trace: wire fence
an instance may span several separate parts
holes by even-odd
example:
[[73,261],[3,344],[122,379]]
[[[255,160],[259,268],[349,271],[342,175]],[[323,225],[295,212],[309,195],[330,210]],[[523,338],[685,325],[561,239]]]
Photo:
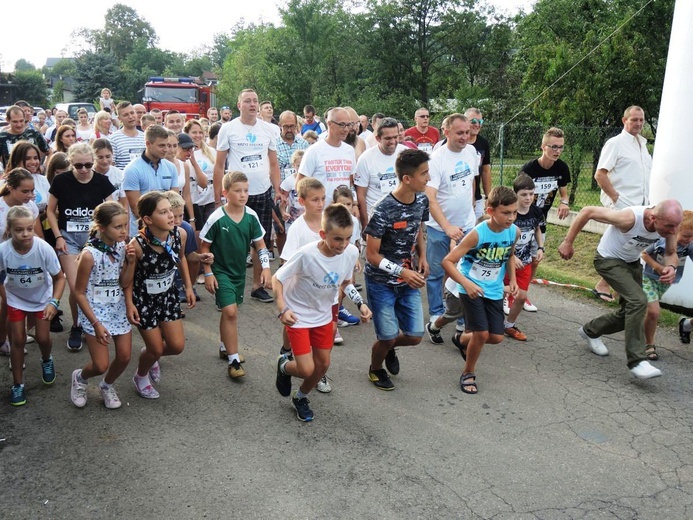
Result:
[[[571,183],[568,187],[571,209],[576,210],[588,205],[600,205],[599,196],[601,191],[594,180],[594,174],[601,150],[605,141],[621,132],[621,127],[596,127],[562,126],[565,136],[565,148],[560,158],[570,167]],[[499,185],[511,186],[521,167],[529,161],[540,156],[542,136],[548,128],[540,125],[513,123],[507,125],[488,123],[483,126],[481,134],[491,143],[491,168],[494,186]]]

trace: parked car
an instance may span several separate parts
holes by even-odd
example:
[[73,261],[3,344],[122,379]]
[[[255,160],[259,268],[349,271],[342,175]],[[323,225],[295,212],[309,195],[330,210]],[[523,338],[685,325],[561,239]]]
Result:
[[95,115],[98,110],[92,103],[86,103],[79,102],[75,103],[60,103],[55,105],[58,110],[63,110],[68,113],[68,117],[76,121],[78,120],[77,112],[81,108],[85,108],[87,111],[89,116],[89,120],[92,121]]

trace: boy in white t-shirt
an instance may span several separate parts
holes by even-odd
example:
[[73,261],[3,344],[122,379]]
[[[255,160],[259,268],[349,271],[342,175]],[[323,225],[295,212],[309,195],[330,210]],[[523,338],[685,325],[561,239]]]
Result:
[[289,396],[291,392],[291,377],[298,377],[304,380],[292,399],[299,420],[306,422],[314,419],[307,396],[325,374],[330,364],[330,355],[333,344],[334,322],[337,310],[335,300],[341,286],[359,309],[362,321],[366,322],[371,318],[372,313],[350,281],[355,263],[359,254],[358,249],[350,243],[353,227],[352,215],[342,204],[335,204],[325,209],[321,222],[320,241],[308,244],[299,249],[277,272],[272,279],[275,301],[279,310],[278,316],[290,338],[294,359],[282,355],[278,358],[276,385],[281,395]]

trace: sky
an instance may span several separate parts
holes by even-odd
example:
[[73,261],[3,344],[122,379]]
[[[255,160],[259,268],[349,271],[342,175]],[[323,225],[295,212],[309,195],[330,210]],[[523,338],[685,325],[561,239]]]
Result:
[[[187,53],[212,43],[213,34],[227,32],[240,20],[257,23],[279,21],[277,6],[285,4],[276,0],[254,0],[248,3],[234,2],[217,2],[214,7],[215,15],[211,17],[204,7],[196,11],[193,3],[189,4],[183,0],[173,0],[164,4],[147,0],[119,0],[119,2],[135,9],[139,16],[151,24],[159,37],[158,47],[176,52]],[[11,73],[17,60],[24,58],[39,69],[44,66],[48,57],[70,57],[71,53],[64,51],[70,48],[72,31],[80,27],[98,29],[103,27],[105,12],[114,3],[108,2],[79,3],[67,5],[53,0],[34,0],[31,4],[31,9],[34,14],[31,23],[4,23],[0,32],[0,71]],[[519,9],[530,10],[534,0],[488,0],[497,8],[509,14],[515,14]],[[254,8],[238,9],[239,5],[249,6]],[[175,8],[185,6],[185,11]]]

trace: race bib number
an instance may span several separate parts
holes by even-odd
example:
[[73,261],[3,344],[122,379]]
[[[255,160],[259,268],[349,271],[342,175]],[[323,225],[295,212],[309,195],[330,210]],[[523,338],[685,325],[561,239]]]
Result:
[[418,143],[417,145],[419,150],[425,151],[426,152],[430,154],[432,152],[433,148],[433,144],[431,143]]
[[295,174],[296,173],[296,169],[287,167],[282,170],[281,175],[281,180],[283,181],[290,176]]
[[153,275],[152,277],[145,280],[146,289],[148,294],[160,294],[165,292],[172,286],[175,273],[175,269],[166,273],[158,275]]
[[628,241],[627,246],[633,249],[638,250],[643,250],[650,246],[651,244],[655,243],[658,239],[649,240],[638,236],[633,237]]
[[379,182],[381,192],[385,195],[391,192],[396,188],[398,184],[398,180],[395,173],[386,173],[381,176]]
[[45,277],[43,272],[38,273],[28,274],[23,275],[21,274],[8,274],[7,280],[7,284],[13,287],[25,289],[33,289],[45,285]]
[[558,188],[558,180],[542,180],[544,181],[539,181],[535,183],[535,194],[547,194],[552,192]]
[[106,285],[97,285],[94,287],[93,298],[96,303],[103,304],[114,304],[119,302],[123,294],[120,286],[116,284],[108,284]]
[[258,154],[253,155],[245,156],[241,158],[241,163],[245,171],[253,171],[261,167],[262,161],[262,155]]
[[497,280],[501,270],[501,267],[493,267],[483,266],[474,262],[469,272],[470,277],[476,280],[483,281],[492,282]]
[[535,230],[530,230],[526,231],[522,231],[520,237],[518,241],[518,245],[522,245],[527,244],[531,241],[534,235]]
[[86,221],[87,222],[71,221],[67,221],[66,230],[68,232],[79,232],[77,233],[85,232],[89,232],[90,222]]
[[469,170],[466,170],[461,172],[457,172],[449,176],[450,184],[451,188],[456,197],[460,198],[464,196],[468,193],[467,189],[471,180],[471,176]]

